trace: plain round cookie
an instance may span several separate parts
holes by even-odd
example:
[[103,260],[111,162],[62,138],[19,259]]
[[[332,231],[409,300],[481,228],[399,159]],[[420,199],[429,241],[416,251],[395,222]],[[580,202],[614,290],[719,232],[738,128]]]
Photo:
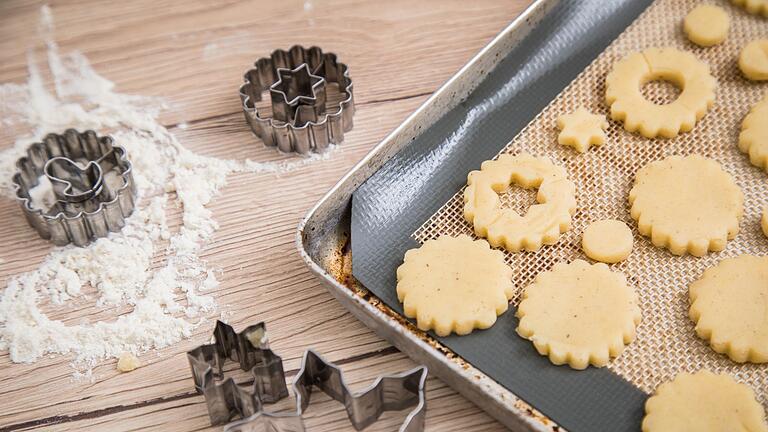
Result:
[[768,80],[768,39],[759,39],[750,42],[743,47],[739,55],[738,62],[739,68],[745,77],[754,81],[761,81]]
[[633,246],[633,236],[629,227],[623,222],[616,220],[607,219],[594,222],[589,225],[584,231],[582,237],[582,247],[586,255],[590,258],[594,260],[606,263],[616,263],[625,260],[631,253]]
[[768,171],[768,93],[763,97],[764,98],[753,106],[742,122],[738,145],[741,151],[748,154],[752,164]]
[[683,21],[683,29],[689,40],[694,43],[700,46],[705,47],[716,45],[723,42],[726,38],[728,33],[730,22],[728,15],[725,10],[717,6],[709,4],[701,4],[692,9],[686,16]]
[[647,400],[645,406],[645,416],[642,423],[642,432],[714,432],[735,431],[768,432],[768,425],[765,420],[763,407],[756,400],[754,391],[746,385],[738,383],[728,375],[718,375],[706,370],[702,370],[694,374],[679,373],[673,380],[658,387],[654,395]]
[[617,357],[634,338],[641,316],[637,294],[627,283],[626,277],[620,272],[612,272],[604,263],[590,264],[582,260],[576,260],[570,264],[562,263],[556,264],[551,270],[538,274],[533,283],[526,288],[516,314],[520,320],[516,331],[520,336],[531,341],[541,355],[547,355],[552,363],[557,365],[566,364],[575,369],[584,369],[589,365],[604,367],[612,357]]
[[699,155],[673,156],[647,164],[637,172],[634,184],[629,195],[631,217],[637,221],[640,234],[650,237],[654,246],[667,249],[675,255],[691,254],[695,256],[703,256],[709,251],[719,251],[724,249],[727,241],[734,238],[739,232],[739,224],[743,214],[743,194],[730,175],[722,169],[717,161]]
[[[571,228],[571,215],[576,212],[575,184],[567,178],[566,170],[562,167],[554,164],[546,157],[535,157],[525,152],[517,155],[503,154],[498,159],[483,162],[480,171],[470,171],[464,195],[464,218],[471,223],[477,236],[487,238],[493,247],[503,247],[512,252],[523,250],[536,251],[544,244],[555,244],[561,234]],[[538,203],[531,206],[523,217],[510,208],[503,208],[498,194],[503,192],[512,184],[527,188],[538,188],[536,199]]]
[[474,329],[490,328],[495,322],[497,317],[508,309],[508,300],[513,296],[512,270],[505,264],[503,252],[492,250],[486,240],[474,240],[465,234],[457,237],[444,236],[425,242],[421,247],[406,251],[403,264],[397,268],[397,293],[399,301],[403,303],[404,314],[410,318],[416,318],[418,328],[425,331],[432,330],[439,336],[446,336],[453,332],[462,335],[470,333]]
[[[605,100],[610,109],[611,119],[622,122],[625,129],[630,132],[637,132],[648,138],[662,137],[671,138],[682,132],[690,131],[714,104],[717,82],[710,72],[709,66],[695,57],[692,53],[674,48],[650,48],[640,52],[633,53],[614,63],[612,71],[607,75]],[[681,89],[679,96],[671,103],[660,105],[645,98],[641,91],[643,84],[654,80],[663,80],[671,82]]]
[[713,267],[706,270],[701,277],[690,285],[689,292],[691,303],[689,314],[695,325],[696,333],[703,339],[709,341],[710,345],[716,352],[725,354],[735,362],[768,363],[768,257],[742,255],[737,257],[723,260]]

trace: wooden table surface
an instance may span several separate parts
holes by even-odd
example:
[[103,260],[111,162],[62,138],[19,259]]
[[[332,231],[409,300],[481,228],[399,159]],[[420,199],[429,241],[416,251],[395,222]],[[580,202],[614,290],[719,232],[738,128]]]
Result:
[[[346,142],[326,159],[287,174],[234,174],[210,207],[221,226],[201,256],[224,273],[214,297],[235,328],[266,320],[273,348],[283,357],[289,378],[295,374],[303,351],[311,346],[343,367],[347,379],[356,390],[365,386],[378,374],[409,369],[416,364],[349,315],[304,267],[294,247],[295,227],[302,216],[336,181],[526,7],[528,0],[328,1],[267,0],[187,1],[147,0],[136,1],[54,0],[50,5],[55,23],[55,38],[62,52],[81,50],[98,73],[115,82],[118,92],[160,97],[169,103],[160,120],[184,145],[198,153],[223,158],[263,161],[283,158],[252,136],[243,120],[236,91],[246,68],[258,57],[294,44],[315,45],[338,54],[351,68],[357,107],[354,129],[346,135]],[[0,352],[0,430],[222,430],[209,424],[203,398],[194,392],[184,352],[211,339],[212,321],[196,329],[193,337],[162,350],[140,356],[144,366],[130,373],[117,373],[113,359],[94,368],[95,381],[72,380],[71,357],[57,356],[31,364],[12,364],[7,352]],[[0,82],[24,83],[27,76],[27,51],[45,49],[37,29],[42,2],[0,1]],[[28,227],[14,201],[0,196],[0,281],[36,268],[52,247]],[[429,378],[427,430],[503,430],[502,426],[436,378]],[[310,431],[351,430],[343,406],[320,394],[314,397],[306,418]],[[395,430],[404,413],[388,413],[369,430]],[[91,307],[64,306],[56,317],[73,320],[94,312]],[[0,132],[0,150],[11,145],[14,137]]]

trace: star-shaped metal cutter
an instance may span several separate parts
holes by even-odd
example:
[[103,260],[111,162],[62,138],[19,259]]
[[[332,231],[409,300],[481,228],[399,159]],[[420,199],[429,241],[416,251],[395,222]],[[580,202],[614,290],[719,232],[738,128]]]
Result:
[[[338,144],[343,141],[345,132],[349,131],[353,126],[354,103],[352,82],[346,65],[338,61],[334,53],[325,53],[318,47],[305,48],[297,45],[287,50],[274,50],[269,57],[258,59],[252,68],[244,75],[244,82],[239,91],[245,118],[254,133],[268,146],[273,146],[284,152],[296,152],[302,154],[326,149],[330,144]],[[326,85],[337,85],[343,100],[328,105],[325,112],[315,121],[308,121],[300,126],[279,120],[256,109],[256,102],[262,101],[262,93],[268,90],[279,78],[277,69],[288,69],[293,70],[306,63],[310,74],[323,77]]]
[[[313,388],[316,387],[335,400],[344,404],[351,423],[356,430],[361,430],[373,423],[386,411],[393,411],[413,407],[399,429],[400,432],[423,432],[426,410],[425,387],[428,369],[422,366],[403,373],[378,377],[371,386],[356,393],[352,392],[344,381],[342,372],[339,367],[325,360],[312,350],[307,350],[304,354],[300,368],[292,384],[296,401],[296,411],[280,413],[263,411],[263,404],[275,402],[286,396],[285,379],[280,358],[267,348],[266,328],[263,323],[248,327],[241,333],[235,332],[233,328],[219,321],[214,332],[215,344],[204,345],[189,352],[188,357],[197,389],[205,398],[212,424],[221,424],[235,417],[242,418],[225,426],[224,432],[305,432],[302,415],[308,408]],[[214,382],[214,366],[218,369],[220,379],[223,373],[223,361],[228,358],[238,361],[244,371],[253,364],[254,390],[240,387],[230,378],[220,383]]]
[[278,81],[271,85],[269,89],[274,119],[291,124],[296,127],[300,127],[309,122],[318,122],[325,113],[326,107],[326,99],[325,80],[320,76],[311,73],[307,64],[303,63],[294,69],[277,68]]
[[[73,244],[83,246],[98,238],[121,230],[127,217],[132,213],[135,205],[136,191],[132,173],[132,167],[123,148],[114,144],[113,139],[108,136],[101,137],[91,130],[80,133],[76,130],[70,129],[63,134],[49,134],[40,142],[34,143],[28,147],[26,155],[16,161],[17,170],[12,179],[16,198],[31,226],[36,229],[41,237],[59,245]],[[50,181],[56,202],[50,208],[44,209],[34,206],[29,191],[37,186],[44,175]],[[106,182],[105,175],[110,172],[115,173],[116,182]]]

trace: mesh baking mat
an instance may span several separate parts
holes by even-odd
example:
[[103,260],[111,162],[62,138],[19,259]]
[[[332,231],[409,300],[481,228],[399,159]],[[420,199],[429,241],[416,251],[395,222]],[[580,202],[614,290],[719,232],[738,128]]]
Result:
[[[521,291],[538,273],[550,269],[556,262],[585,258],[580,246],[581,232],[590,222],[607,218],[622,220],[632,228],[635,238],[634,250],[627,260],[611,267],[625,273],[639,295],[643,316],[636,338],[608,367],[649,394],[681,371],[693,372],[703,368],[730,375],[754,389],[760,402],[768,409],[768,364],[738,364],[715,352],[695,334],[693,324],[688,317],[688,285],[720,260],[746,253],[768,255],[768,241],[760,229],[761,208],[768,202],[766,173],[750,164],[747,156],[738,150],[737,143],[741,122],[751,106],[761,99],[768,87],[743,79],[737,66],[737,57],[742,46],[754,39],[768,37],[768,20],[751,15],[727,2],[721,3],[732,19],[728,39],[716,47],[700,48],[687,41],[681,29],[681,19],[699,2],[688,0],[660,0],[652,5],[499,153],[529,152],[535,155],[545,155],[566,168],[577,189],[578,210],[574,216],[571,230],[563,234],[555,245],[545,246],[537,252],[505,253],[507,263],[515,270],[514,278],[518,291],[512,302],[516,307]],[[606,144],[579,155],[573,148],[557,145],[556,117],[582,106],[595,113],[609,114],[604,102],[604,79],[615,61],[634,51],[663,46],[672,46],[690,51],[709,64],[718,83],[716,104],[692,131],[671,139],[649,139],[624,131],[619,122],[610,122]],[[640,236],[629,214],[628,195],[638,169],[650,162],[672,155],[688,155],[695,152],[719,161],[724,169],[732,174],[745,196],[745,211],[739,235],[721,253],[711,253],[702,258],[674,256],[667,251],[652,246],[648,238]],[[471,225],[463,219],[463,188],[415,232],[412,237],[421,242],[444,235],[473,234]],[[535,200],[535,192],[512,186],[502,197],[502,204],[522,212]],[[668,85],[650,83],[644,89],[645,96],[657,102],[670,101],[677,92]]]

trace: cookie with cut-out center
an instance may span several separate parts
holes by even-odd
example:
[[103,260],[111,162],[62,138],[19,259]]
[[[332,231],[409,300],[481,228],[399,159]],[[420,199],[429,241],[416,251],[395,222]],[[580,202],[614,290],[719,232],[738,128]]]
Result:
[[741,151],[748,154],[752,164],[768,171],[768,94],[766,94],[763,99],[753,106],[743,120],[739,137],[738,146]]
[[[616,62],[606,78],[606,91],[605,100],[610,109],[611,119],[623,122],[624,129],[630,132],[637,132],[648,138],[662,137],[673,138],[681,132],[689,132],[714,104],[717,82],[710,72],[709,66],[691,53],[674,48],[650,48],[640,52],[633,53]],[[674,84],[682,91],[675,100],[667,104],[657,104],[645,98],[641,91],[643,84],[655,80],[665,80]]]
[[557,125],[560,130],[558,137],[558,143],[562,145],[570,146],[582,153],[586,151],[591,145],[598,146],[604,144],[606,140],[606,136],[605,131],[608,127],[608,123],[603,115],[592,114],[583,107],[580,107],[572,113],[559,116],[557,120]]
[[584,369],[589,365],[601,367],[606,365],[610,358],[618,356],[629,343],[634,339],[641,315],[636,292],[628,283],[622,272],[612,272],[604,263],[590,264],[582,260],[576,260],[570,264],[558,263],[551,270],[538,274],[533,283],[526,288],[516,314],[520,319],[517,331],[520,336],[531,341],[541,355],[547,355],[552,363],[557,365],[566,364],[575,369]]
[[474,240],[465,234],[457,237],[444,236],[425,242],[421,247],[407,251],[403,263],[397,270],[397,294],[407,317],[416,318],[418,327],[422,330],[434,330],[437,335],[446,336],[453,332],[463,336],[477,329],[489,328],[508,307],[508,300],[513,296],[512,270],[505,264],[503,252],[492,250],[486,240]]
[[675,255],[691,254],[695,256],[703,256],[709,251],[719,251],[724,249],[727,241],[734,238],[739,231],[739,224],[743,214],[743,194],[730,175],[722,169],[717,161],[699,155],[673,156],[647,164],[637,172],[634,184],[629,195],[632,218],[637,221],[640,234],[650,237],[654,246],[667,249]]
[[[483,162],[480,170],[470,172],[464,195],[464,215],[466,220],[471,223],[477,236],[487,238],[493,247],[503,247],[512,252],[516,252],[525,249],[531,251],[537,250],[544,244],[555,244],[561,234],[571,228],[571,215],[576,212],[575,184],[567,178],[566,170],[562,167],[554,164],[546,157],[535,157],[525,152],[517,155],[501,154],[498,159]],[[512,184],[527,188],[538,188],[535,205],[531,206],[523,216],[509,208],[502,208],[499,194],[504,192]]]
[[768,363],[768,257],[742,255],[735,258],[726,259],[706,270],[700,278],[689,286],[691,304],[689,315],[696,325],[695,330],[700,337],[708,341],[716,352],[725,354],[735,362]]
[[645,416],[642,423],[642,432],[719,432],[732,431],[755,432],[768,432],[768,426],[763,408],[757,401],[753,390],[745,384],[738,383],[728,375],[715,374],[707,370],[702,370],[694,374],[683,372],[677,375],[673,380],[658,387],[654,395],[647,400],[645,406]]
[[768,0],[732,0],[733,3],[742,7],[746,9],[746,11],[752,14],[761,15],[768,18]]

